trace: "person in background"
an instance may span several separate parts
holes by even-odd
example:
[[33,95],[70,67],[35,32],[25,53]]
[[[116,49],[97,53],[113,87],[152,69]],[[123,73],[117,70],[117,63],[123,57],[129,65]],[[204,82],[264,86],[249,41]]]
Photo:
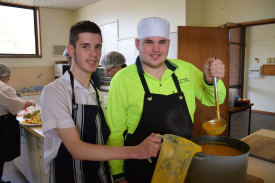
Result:
[[[12,160],[19,156],[20,156],[20,132],[19,123],[16,119],[16,114],[22,110],[30,106],[34,106],[36,105],[34,101],[26,101],[20,98],[16,95],[16,91],[10,86],[7,84],[10,80],[11,75],[11,71],[9,67],[4,64],[0,63],[0,177],[1,183],[6,182],[2,180],[4,163]],[[7,181],[7,183],[9,182],[11,181]]]
[[46,173],[50,173],[50,182],[63,183],[83,182],[90,183],[110,183],[112,180],[107,161],[113,159],[145,159],[151,156],[156,157],[160,149],[161,139],[152,133],[145,141],[136,146],[130,147],[111,147],[105,145],[110,132],[109,128],[105,120],[105,107],[103,95],[101,93],[90,80],[92,73],[96,71],[100,61],[102,44],[102,36],[100,28],[94,22],[88,21],[81,21],[71,26],[69,39],[69,43],[67,47],[68,52],[72,59],[72,63],[71,70],[48,85],[44,87],[41,97],[41,106],[42,128],[44,136],[44,161]]
[[[91,78],[97,88],[100,89],[101,85],[100,76],[98,69],[97,68],[96,72],[93,72],[91,76]],[[63,57],[66,58],[66,59],[71,66],[72,63],[72,59],[70,55],[68,53],[66,48],[63,53]]]
[[101,64],[108,76],[110,76],[112,79],[116,73],[121,69],[126,67],[128,65],[124,64],[126,63],[125,57],[120,53],[115,51],[112,51],[105,55],[101,61]]
[[63,53],[63,57],[67,60],[69,65],[73,64],[72,63],[72,60],[70,55],[68,53],[66,48]]
[[[157,17],[143,18],[138,24],[137,29],[138,36],[135,42],[136,47],[139,52],[136,63],[126,67],[118,73],[112,80],[108,94],[107,113],[106,119],[111,131],[111,133],[106,144],[112,146],[132,146],[139,143],[152,132],[163,134],[172,134],[186,138],[192,137],[194,113],[195,111],[195,99],[200,100],[202,104],[209,106],[215,106],[215,101],[212,77],[223,78],[225,70],[224,65],[220,59],[207,59],[204,64],[204,71],[202,72],[192,64],[178,59],[167,59],[170,42],[169,36],[170,30],[170,25],[168,21]],[[114,178],[115,182],[144,183],[150,183],[151,181],[157,160],[157,158],[152,158],[152,163],[149,163],[145,160],[130,160],[120,161],[118,160],[109,162],[112,174]],[[219,80],[218,84],[220,104],[224,102],[226,91],[223,81]]]

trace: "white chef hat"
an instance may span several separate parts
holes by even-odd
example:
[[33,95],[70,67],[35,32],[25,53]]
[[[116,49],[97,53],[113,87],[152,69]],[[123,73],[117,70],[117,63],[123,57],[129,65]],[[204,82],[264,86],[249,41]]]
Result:
[[170,24],[168,21],[158,17],[149,17],[147,18],[143,18],[138,24],[137,29],[138,39],[142,39],[148,37],[163,37],[169,39],[170,28]]

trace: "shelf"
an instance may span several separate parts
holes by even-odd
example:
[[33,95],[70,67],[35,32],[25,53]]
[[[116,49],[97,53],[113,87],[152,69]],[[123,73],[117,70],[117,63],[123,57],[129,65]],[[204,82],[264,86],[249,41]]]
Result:
[[262,70],[262,75],[275,75],[275,64],[269,65],[265,65],[264,63]]

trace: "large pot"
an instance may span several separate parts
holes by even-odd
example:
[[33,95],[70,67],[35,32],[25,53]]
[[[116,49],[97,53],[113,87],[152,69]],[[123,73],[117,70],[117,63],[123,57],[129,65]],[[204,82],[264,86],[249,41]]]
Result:
[[245,142],[232,138],[221,136],[199,136],[189,139],[197,144],[201,145],[210,143],[226,145],[237,149],[243,152],[243,153],[239,155],[229,156],[220,156],[207,154],[200,152],[195,154],[190,165],[188,172],[188,178],[190,183],[246,183],[246,178],[248,159],[250,148]]

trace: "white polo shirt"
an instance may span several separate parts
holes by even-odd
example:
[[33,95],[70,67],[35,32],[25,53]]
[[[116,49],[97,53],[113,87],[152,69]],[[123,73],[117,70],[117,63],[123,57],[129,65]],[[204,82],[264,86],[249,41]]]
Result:
[[[41,96],[41,102],[40,100],[41,110],[42,127],[44,138],[44,164],[45,172],[48,173],[50,172],[50,164],[52,160],[57,156],[58,150],[60,146],[62,141],[54,129],[57,128],[75,128],[74,122],[71,116],[72,114],[72,89],[70,80],[70,76],[67,71],[65,74],[48,85],[44,87]],[[74,89],[75,99],[77,104],[82,104],[97,105],[96,96],[95,91],[91,84],[89,90],[85,89],[75,78],[74,83]],[[102,101],[101,106],[105,115],[105,104],[103,95],[99,92],[100,101]]]
[[18,113],[21,109],[22,110],[25,104],[25,102],[24,100],[19,98],[16,94],[16,91],[11,87],[5,83],[0,80],[0,116],[5,115],[10,113],[14,115]]

